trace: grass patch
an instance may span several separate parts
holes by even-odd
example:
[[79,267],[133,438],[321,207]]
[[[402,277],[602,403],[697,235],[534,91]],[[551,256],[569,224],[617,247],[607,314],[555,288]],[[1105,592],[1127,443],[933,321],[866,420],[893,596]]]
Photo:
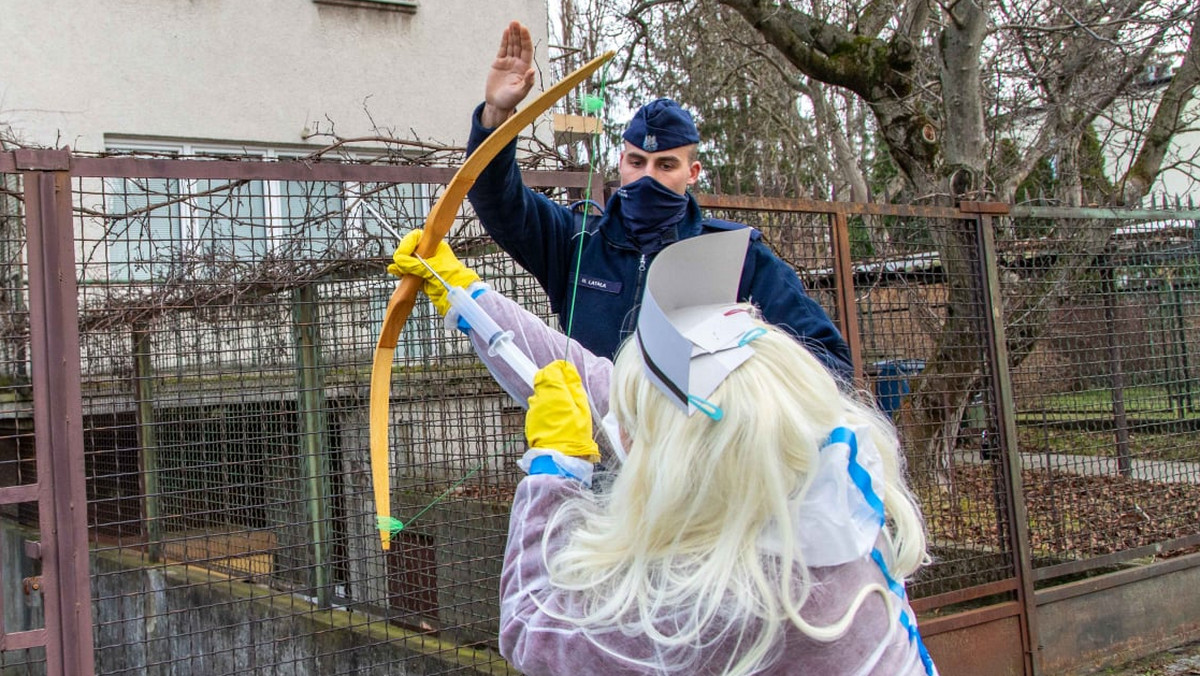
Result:
[[[1081,455],[1095,457],[1117,457],[1118,449],[1115,433],[1111,430],[1098,430],[1018,426],[1018,447],[1022,453],[1047,453]],[[1190,432],[1162,433],[1141,433],[1134,428],[1129,435],[1130,457],[1137,459],[1169,461],[1200,462],[1200,435]]]
[[[1111,419],[1114,411],[1112,389],[1098,389],[1044,396],[1032,401],[1019,402],[1021,410],[1017,419],[1032,423],[1043,422],[1059,422],[1092,417]],[[1131,387],[1123,390],[1123,401],[1126,415],[1130,417],[1146,416],[1155,418],[1200,419],[1200,387],[1192,394],[1190,403],[1182,391],[1174,397],[1167,389],[1160,387]]]

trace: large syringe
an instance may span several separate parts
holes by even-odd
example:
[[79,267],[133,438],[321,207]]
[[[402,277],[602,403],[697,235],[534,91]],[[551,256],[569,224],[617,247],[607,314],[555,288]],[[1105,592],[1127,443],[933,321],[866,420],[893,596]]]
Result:
[[525,383],[532,389],[535,375],[538,369],[529,357],[520,350],[513,341],[514,332],[503,330],[483,309],[467,290],[449,284],[422,258],[414,253],[415,257],[431,272],[446,289],[451,307],[458,312],[460,319],[460,326],[464,323],[487,343],[489,356],[499,356],[515,373]]

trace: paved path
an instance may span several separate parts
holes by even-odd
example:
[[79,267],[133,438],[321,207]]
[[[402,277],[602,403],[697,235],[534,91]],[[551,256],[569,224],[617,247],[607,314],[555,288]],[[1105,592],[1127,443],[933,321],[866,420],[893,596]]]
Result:
[[[1119,476],[1119,470],[1117,458],[1067,454],[1022,453],[1022,460],[1024,469],[1033,470],[1049,468],[1081,475]],[[1192,462],[1132,459],[1130,478],[1160,483],[1181,483],[1200,484],[1200,463]],[[967,451],[958,454],[957,460],[972,463],[983,463],[978,451]]]

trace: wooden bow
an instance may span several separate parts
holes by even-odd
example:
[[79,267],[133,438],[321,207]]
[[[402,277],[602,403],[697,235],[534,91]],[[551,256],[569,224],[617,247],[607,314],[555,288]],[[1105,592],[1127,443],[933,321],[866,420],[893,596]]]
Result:
[[[395,348],[402,330],[413,308],[423,281],[418,275],[406,275],[399,282],[388,303],[383,324],[374,354],[369,401],[369,431],[372,479],[382,547],[385,551],[390,549],[391,528],[385,525],[391,521],[388,448],[390,381]],[[452,226],[460,206],[470,188],[492,159],[528,125],[613,56],[614,52],[610,51],[597,57],[545,91],[507,120],[480,144],[455,174],[427,217],[422,236],[416,248],[416,254],[424,258],[431,257]]]

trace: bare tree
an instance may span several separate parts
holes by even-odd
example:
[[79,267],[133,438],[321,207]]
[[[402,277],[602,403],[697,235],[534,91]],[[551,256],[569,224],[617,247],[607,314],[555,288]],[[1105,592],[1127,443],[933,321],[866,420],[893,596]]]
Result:
[[[20,182],[17,174],[0,174],[0,337],[0,359],[13,365],[12,372],[3,376],[23,383],[27,381],[25,345],[22,335],[28,330],[28,318],[25,309],[22,263],[23,257],[24,227],[22,217]],[[24,144],[9,124],[0,117],[0,152],[21,148]]]
[[[756,71],[747,64],[770,66],[791,89],[793,110],[802,93],[824,141],[816,150],[832,168],[809,174],[836,181],[839,169],[850,196],[862,191],[844,176],[847,163],[891,162],[904,189],[875,188],[913,202],[947,205],[966,199],[1013,200],[1023,183],[1049,161],[1056,171],[1051,197],[1063,204],[1137,205],[1166,165],[1185,166],[1195,158],[1171,158],[1172,139],[1189,126],[1187,107],[1194,102],[1200,75],[1200,13],[1194,0],[677,0],[645,0],[630,9],[629,19],[641,28],[648,59],[643,73],[667,70],[658,83],[687,82],[693,94],[722,102],[722,89]],[[977,310],[981,291],[965,283],[950,287],[945,312],[921,385],[904,411],[912,441],[937,474],[944,470],[970,393],[982,378]],[[1097,226],[1050,232],[1075,254],[1030,277],[1014,272],[1005,305],[1011,363],[1021,363],[1045,332],[1045,319],[1106,243],[1110,234]],[[945,223],[929,230],[949,280],[973,280],[974,231],[960,223]],[[748,138],[738,140],[738,148],[757,147],[747,139],[759,134],[760,146],[784,146],[786,155],[800,153],[793,125],[773,130],[780,116],[758,105],[736,109],[720,123],[727,126],[750,116]],[[696,45],[717,41],[741,50],[727,50],[716,72],[702,71],[700,57],[679,58],[684,45],[663,30],[678,30]],[[1115,180],[1089,183],[1099,130],[1108,154],[1128,158],[1117,163]],[[730,90],[730,101],[767,101],[766,93]],[[869,111],[869,118],[858,129],[847,125],[857,105]],[[1176,65],[1156,89],[1146,73],[1159,73],[1164,62]],[[834,91],[848,100],[833,116],[826,105]],[[1121,108],[1140,98],[1140,119],[1134,119]],[[762,171],[788,166],[747,156]],[[872,138],[886,156],[869,156]],[[724,127],[724,142],[739,137]],[[743,20],[732,26],[729,9]],[[846,142],[838,144],[838,119]],[[706,101],[688,100],[704,109]]]

